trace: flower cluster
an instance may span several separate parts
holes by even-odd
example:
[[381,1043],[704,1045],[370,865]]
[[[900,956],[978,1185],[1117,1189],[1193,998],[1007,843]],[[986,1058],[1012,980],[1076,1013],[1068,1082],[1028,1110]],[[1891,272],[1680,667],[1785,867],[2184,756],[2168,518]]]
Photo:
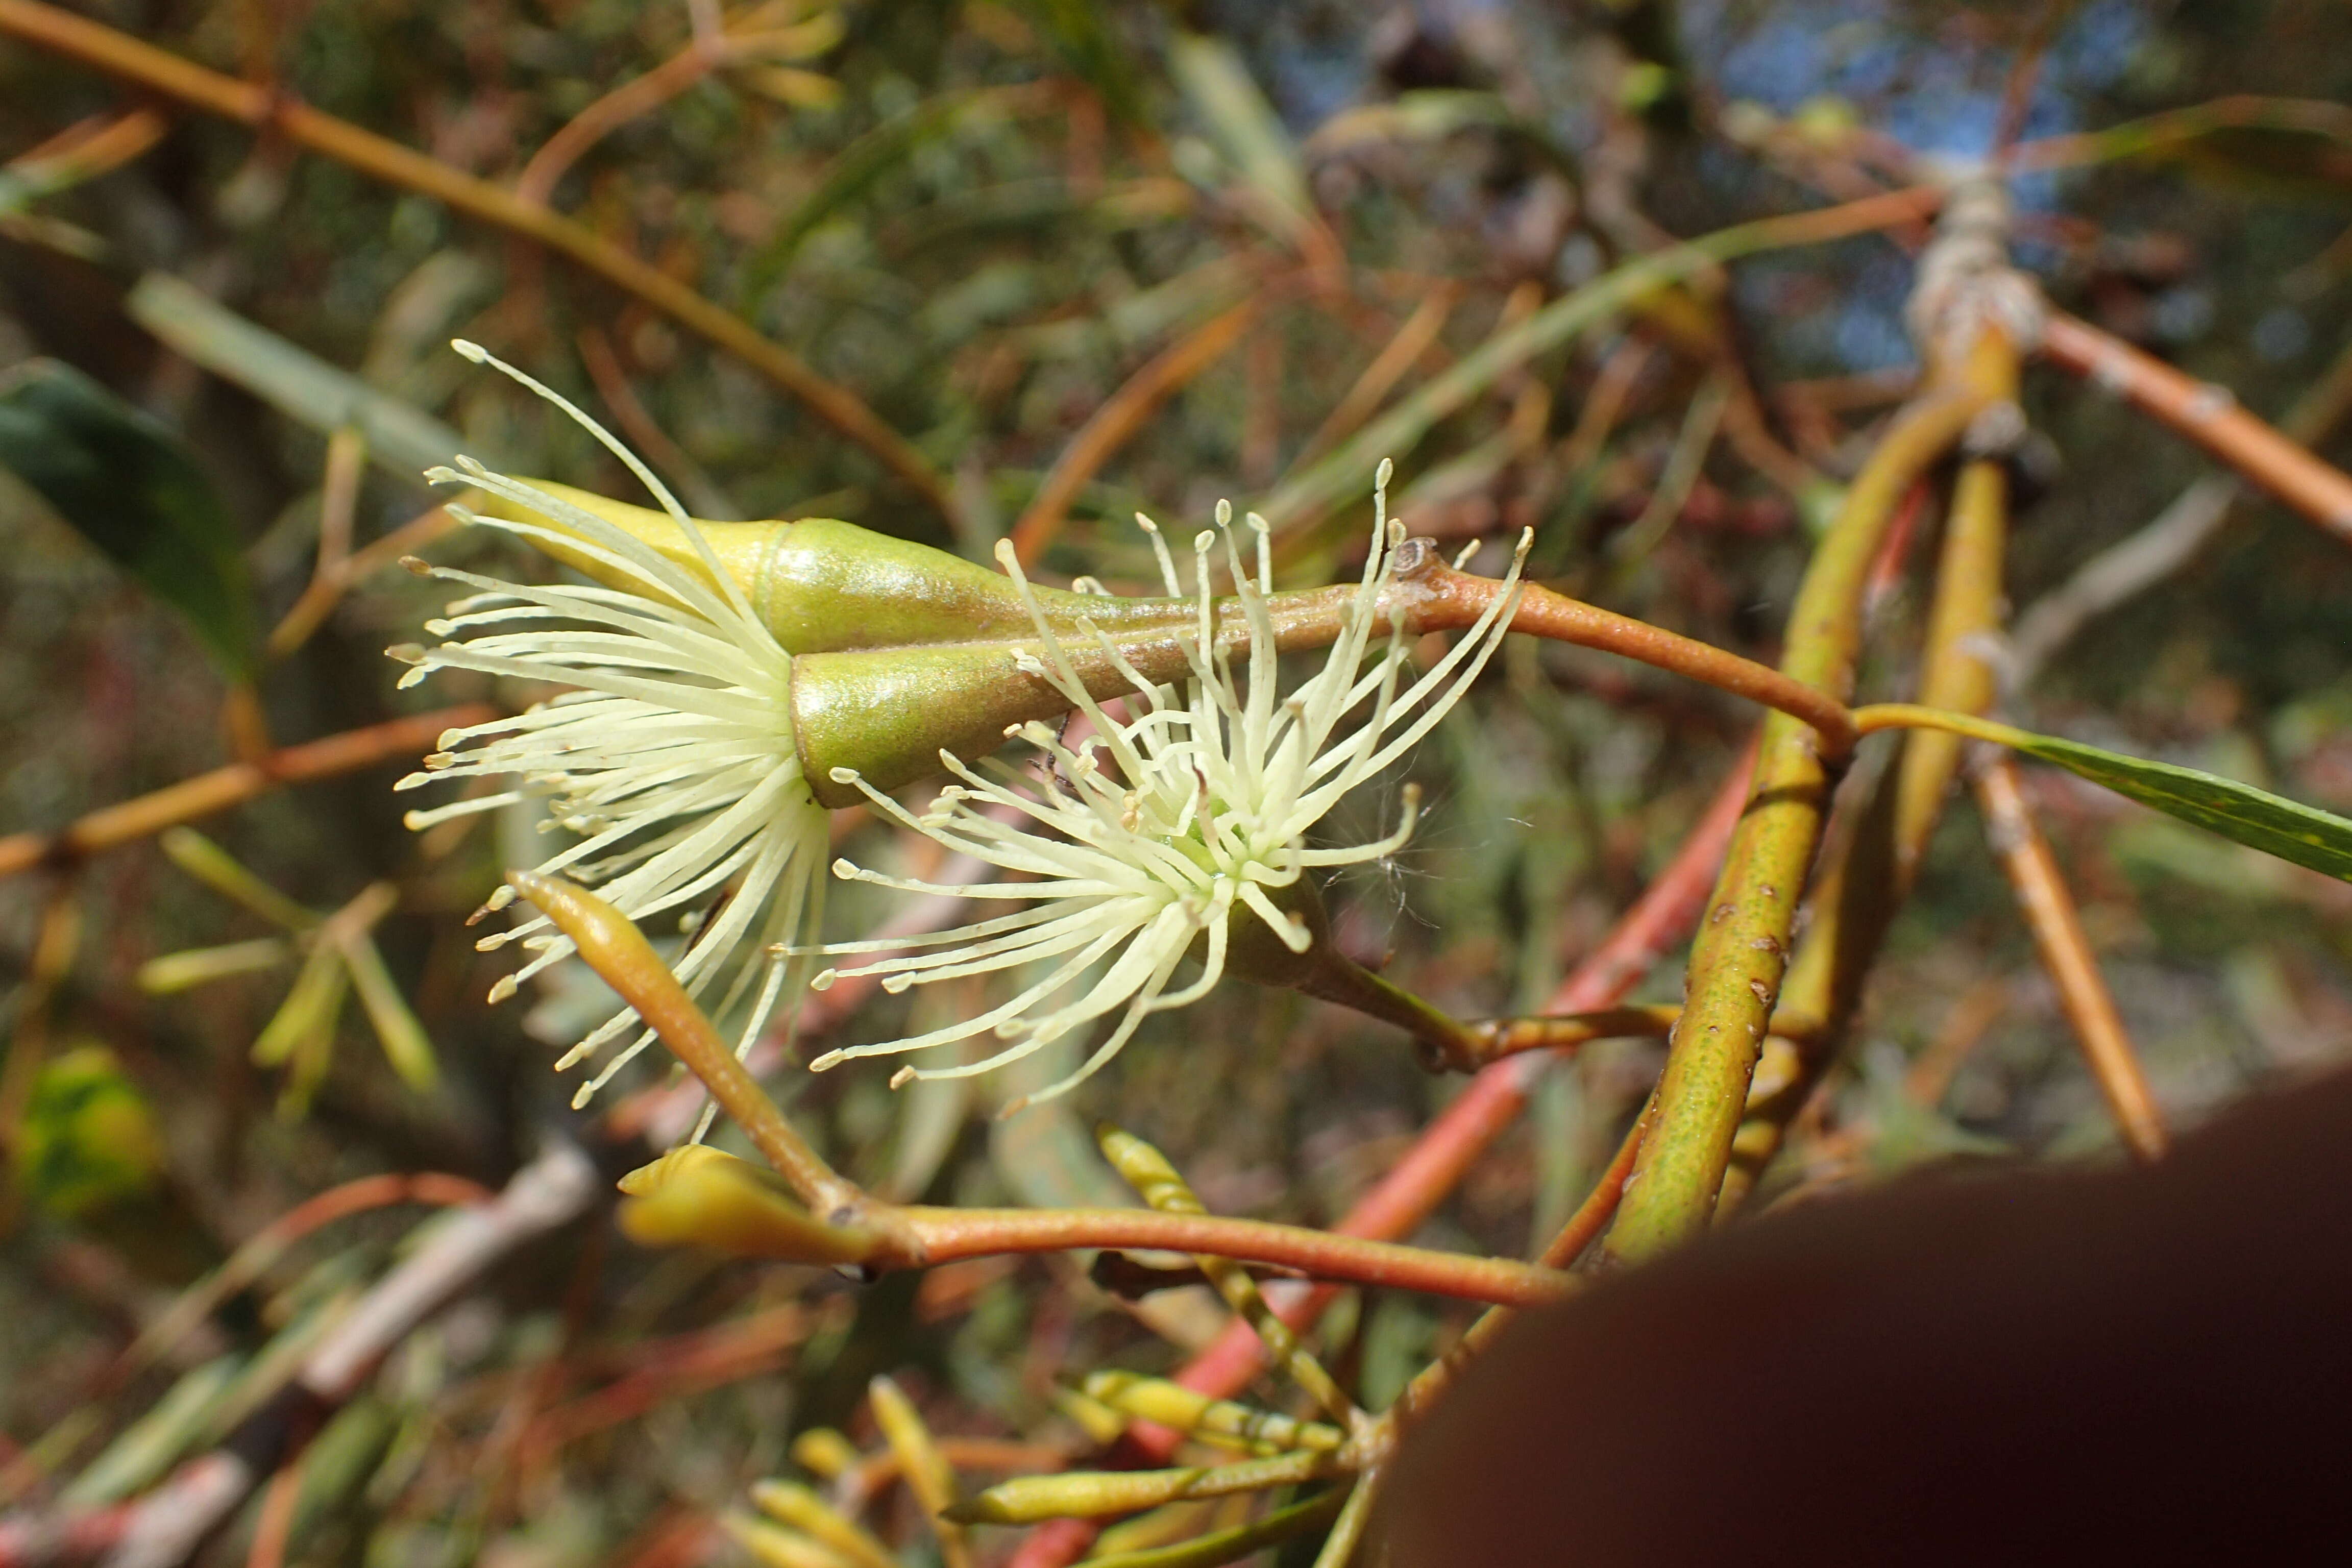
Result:
[[[1314,934],[1296,911],[1316,897],[1308,874],[1393,853],[1412,831],[1413,795],[1391,835],[1349,847],[1308,847],[1307,834],[1350,792],[1400,760],[1465,692],[1508,629],[1528,541],[1521,540],[1505,592],[1433,666],[1412,679],[1402,619],[1383,610],[1405,531],[1385,515],[1386,463],[1381,469],[1369,559],[1323,668],[1286,698],[1279,695],[1267,528],[1254,513],[1255,574],[1244,568],[1225,505],[1217,517],[1249,640],[1245,679],[1221,648],[1210,583],[1218,534],[1204,531],[1193,540],[1196,626],[1184,640],[1190,679],[1170,686],[1145,679],[1099,629],[1082,618],[1075,629],[1128,679],[1129,689],[1109,703],[1093,698],[1008,547],[997,554],[1032,611],[1039,651],[1021,657],[1024,670],[1050,681],[1082,719],[1084,734],[1032,722],[1016,731],[1042,753],[1042,770],[940,756],[957,780],[919,816],[843,768],[834,780],[860,786],[877,809],[949,847],[1026,879],[945,888],[835,862],[835,875],[914,891],[1021,903],[1026,908],[927,937],[835,943],[821,951],[837,956],[923,948],[816,975],[820,989],[843,974],[880,976],[886,990],[1035,965],[1011,997],[966,1019],[910,1037],[834,1050],[813,1065],[945,1046],[986,1034],[1011,1043],[977,1062],[899,1071],[892,1079],[964,1077],[1003,1066],[1111,1013],[1118,1021],[1077,1070],[1032,1098],[1061,1095],[1107,1063],[1151,1014],[1188,1005],[1215,987],[1253,921],[1294,954],[1307,952]],[[1154,524],[1141,516],[1171,595],[1183,595],[1174,559]],[[1201,964],[1187,984],[1172,984],[1189,953]]]
[[[787,966],[779,954],[815,921],[829,816],[811,796],[795,749],[788,700],[792,662],[667,490],[622,444],[562,396],[471,344],[457,345],[469,358],[494,365],[566,411],[632,469],[702,552],[708,576],[679,568],[621,529],[563,500],[467,459],[427,476],[436,482],[471,484],[543,521],[468,518],[594,563],[614,585],[527,586],[438,567],[429,574],[478,590],[426,626],[441,645],[392,650],[411,665],[404,687],[447,668],[569,688],[518,715],[450,731],[402,790],[451,779],[507,779],[509,786],[407,815],[411,828],[536,799],[577,839],[538,867],[589,884],[634,922],[667,914],[687,934],[673,968],[688,992],[721,1017],[750,998],[738,1051],[758,1036],[780,995]],[[490,993],[494,1003],[573,950],[542,916],[481,940],[484,952],[518,940],[536,955]],[[639,1024],[625,1008],[588,1034],[558,1064],[559,1071],[592,1057]],[[577,1092],[581,1104],[653,1039],[643,1028]],[[503,887],[474,918],[505,908],[514,895]]]

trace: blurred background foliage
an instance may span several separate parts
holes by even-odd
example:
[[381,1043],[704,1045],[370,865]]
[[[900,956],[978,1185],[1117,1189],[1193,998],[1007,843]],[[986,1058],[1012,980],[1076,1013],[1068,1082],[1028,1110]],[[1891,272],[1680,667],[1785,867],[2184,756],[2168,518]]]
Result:
[[[85,395],[121,411],[97,472],[171,474],[124,503],[194,540],[161,565],[0,471],[0,828],[37,830],[216,765],[260,734],[295,742],[418,710],[380,650],[414,637],[440,597],[364,547],[403,528],[443,563],[550,574],[502,538],[433,537],[417,469],[457,444],[497,466],[635,498],[628,477],[560,415],[445,350],[475,338],[600,413],[709,517],[839,516],[975,556],[1012,531],[1053,578],[1148,579],[1132,511],[1196,526],[1220,496],[1254,505],[1507,326],[1623,258],[1751,216],[1869,194],[1991,146],[2008,100],[2032,140],[2244,92],[2343,101],[2352,71],[2333,0],[2094,0],[2053,5],[1809,0],[1089,5],[1081,0],[93,0],[86,14],[538,198],[761,329],[867,404],[942,477],[942,508],[742,362],[534,246],[266,133],[173,110],[21,43],[1,44],[0,353],[12,408]],[[442,1171],[493,1184],[558,1130],[637,1163],[677,1111],[651,1068],[582,1114],[546,1063],[605,1002],[576,965],[508,1007],[481,1001],[511,960],[476,954],[463,922],[535,825],[407,834],[386,784],[405,763],[267,795],[178,839],[0,884],[10,1184],[0,1257],[0,1499],[124,1496],[232,1424],[234,1406],[386,1263],[407,1222],[360,1214],[291,1249],[135,1376],[108,1371],[176,1290],[310,1195],[375,1172]],[[730,1550],[692,1529],[823,1425],[872,1442],[866,1379],[894,1371],[942,1433],[1080,1449],[1056,1382],[1098,1365],[1163,1371],[1220,1321],[1197,1290],[1123,1300],[1061,1258],[971,1264],[880,1283],[635,1250],[599,1218],[567,1228],[409,1342],[315,1451],[289,1555],[394,1565],[688,1560]],[[1404,520],[1456,548],[1536,528],[1535,570],[1606,605],[1769,659],[1827,484],[1851,473],[1915,370],[1901,319],[1916,230],[1741,261],[1727,284],[1663,297],[1475,389],[1394,456]],[[1334,895],[1343,941],[1464,1015],[1533,1007],[1674,850],[1738,754],[1752,716],[1710,692],[1573,649],[1518,644],[1414,763],[1432,805],[1412,847]],[[895,1197],[1044,1204],[1117,1196],[1081,1118],[1108,1115],[1175,1155],[1216,1210],[1329,1222],[1449,1095],[1390,1033],[1300,998],[1237,987],[1147,1032],[1071,1106],[990,1120],[1021,1081],[885,1089],[885,1069],[772,1079],[845,1168]],[[2352,147],[2250,129],[2019,183],[2018,256],[2061,303],[2277,416],[2330,373],[2352,318]],[[2031,783],[2160,1098],[2176,1120],[2352,1051],[2352,892],[2036,770]],[[2282,509],[2249,500],[2188,569],[2084,626],[2011,695],[2018,721],[2352,809],[2352,560]],[[1776,1184],[1808,1193],[1932,1158],[2095,1152],[2114,1135],[1967,808],[1952,811],[1874,986],[1859,1051],[1801,1123]],[[2204,460],[2093,387],[2039,372],[2009,595],[2023,609],[2208,474]],[[1655,1070],[1655,1047],[1621,1043],[1549,1076],[1533,1115],[1423,1234],[1428,1243],[1517,1254],[1582,1194]],[[1322,1348],[1376,1408],[1462,1325],[1465,1310],[1370,1292],[1327,1322]],[[1291,582],[1344,568],[1370,462],[1343,503],[1282,518]],[[1875,607],[1864,694],[1902,692],[1919,607],[1896,570]],[[813,1019],[800,1046],[902,1033],[908,1011],[979,1004],[945,989]],[[353,547],[370,569],[307,601],[322,560]],[[847,936],[890,912],[845,889],[832,917]],[[1373,837],[1394,797],[1359,800],[1341,829]],[[866,864],[917,856],[863,826]],[[879,1527],[927,1552],[903,1500]],[[1671,961],[1640,999],[1674,999]]]

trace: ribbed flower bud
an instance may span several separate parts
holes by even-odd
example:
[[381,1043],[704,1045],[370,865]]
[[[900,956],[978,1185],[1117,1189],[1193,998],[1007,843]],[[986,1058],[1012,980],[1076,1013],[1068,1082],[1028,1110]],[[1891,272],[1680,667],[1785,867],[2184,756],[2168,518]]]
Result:
[[[517,482],[583,510],[635,539],[668,564],[720,591],[709,563],[715,562],[792,659],[791,715],[803,774],[819,803],[835,807],[860,803],[857,789],[834,781],[835,770],[848,769],[883,791],[939,773],[940,752],[969,759],[988,754],[1022,725],[1069,711],[1071,697],[1046,671],[1041,626],[1065,641],[1075,679],[1098,700],[1187,677],[1205,636],[1221,655],[1247,651],[1254,632],[1238,596],[1215,599],[1205,611],[1196,596],[1124,597],[1036,586],[939,550],[834,520],[697,523],[709,554],[668,515],[541,479]],[[1357,593],[1352,585],[1263,597],[1263,617],[1278,652],[1328,646]],[[538,547],[609,585],[646,593],[644,574],[617,573],[607,553],[564,544],[560,518],[495,493],[478,508],[484,516],[533,525]],[[1426,541],[1403,541],[1384,585],[1410,628],[1412,584],[1438,557]]]
[[625,1198],[617,1217],[624,1233],[643,1245],[700,1245],[736,1255],[816,1264],[857,1263],[874,1253],[877,1240],[870,1231],[825,1224],[810,1215],[772,1172],[699,1143],[678,1147],[621,1179]]

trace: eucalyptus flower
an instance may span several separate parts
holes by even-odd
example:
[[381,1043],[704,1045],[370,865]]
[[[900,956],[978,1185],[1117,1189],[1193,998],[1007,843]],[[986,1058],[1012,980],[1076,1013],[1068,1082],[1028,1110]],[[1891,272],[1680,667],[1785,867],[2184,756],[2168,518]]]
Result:
[[[993,758],[974,766],[942,751],[940,762],[957,779],[919,816],[845,767],[832,780],[858,786],[877,809],[948,847],[1025,879],[947,887],[887,876],[837,859],[836,876],[912,891],[1025,904],[1026,908],[926,937],[836,943],[820,951],[836,956],[922,948],[814,976],[820,990],[842,975],[879,975],[886,990],[1035,965],[1043,971],[1001,1004],[923,1035],[830,1051],[812,1064],[820,1070],[851,1058],[919,1050],[988,1035],[1012,1043],[982,1060],[942,1068],[902,1068],[891,1082],[970,1076],[1012,1062],[1113,1013],[1118,1021],[1077,1070],[1032,1098],[1064,1094],[1118,1054],[1147,1016],[1199,1001],[1230,971],[1303,985],[1316,963],[1345,963],[1329,952],[1314,874],[1392,854],[1410,839],[1418,798],[1409,786],[1395,830],[1368,844],[1310,848],[1307,837],[1346,795],[1402,758],[1463,696],[1508,630],[1528,542],[1522,539],[1503,593],[1430,669],[1411,679],[1402,617],[1382,610],[1406,535],[1385,513],[1386,463],[1381,465],[1368,562],[1321,669],[1286,697],[1279,696],[1267,525],[1254,513],[1255,575],[1244,568],[1225,504],[1217,516],[1249,641],[1245,681],[1220,648],[1210,583],[1214,531],[1193,540],[1195,616],[1182,641],[1191,675],[1174,685],[1147,679],[1090,618],[1077,617],[1074,630],[1127,678],[1129,689],[1112,703],[1095,700],[1008,546],[996,554],[1031,611],[1038,652],[1022,654],[1019,668],[1051,683],[1091,731],[1078,741],[1035,721],[1007,731],[1035,746],[1045,766],[1027,773]],[[1171,597],[1183,595],[1174,559],[1155,524],[1140,516]],[[1173,984],[1188,954],[1200,960],[1197,976]]]
[[[468,342],[458,352],[499,369],[565,411],[645,482],[699,555],[708,574],[693,573],[576,503],[467,459],[427,474],[436,483],[466,483],[509,501],[521,519],[462,514],[596,570],[597,584],[525,585],[437,566],[428,574],[474,589],[425,627],[443,643],[391,650],[411,666],[404,688],[448,668],[570,688],[515,716],[447,731],[403,790],[444,781],[497,779],[506,786],[407,815],[411,829],[538,799],[575,839],[536,868],[588,884],[634,922],[666,915],[684,934],[672,968],[688,991],[720,1017],[751,998],[737,1051],[759,1036],[781,993],[786,965],[779,952],[814,921],[820,904],[829,814],[812,797],[794,743],[789,696],[793,661],[670,493],[625,446],[561,395]],[[581,1105],[654,1038],[625,1008],[583,1037],[556,1065],[563,1071],[637,1029],[575,1095]],[[494,1004],[575,949],[543,916],[479,940],[483,952],[518,942],[535,955],[491,990]],[[473,919],[507,908],[514,893],[502,887]]]

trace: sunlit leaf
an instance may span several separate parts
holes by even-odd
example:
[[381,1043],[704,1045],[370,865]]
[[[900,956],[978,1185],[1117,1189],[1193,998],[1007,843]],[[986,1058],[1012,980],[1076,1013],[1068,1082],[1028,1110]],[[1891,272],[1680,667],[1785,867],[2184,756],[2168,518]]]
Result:
[[2030,735],[2016,749],[2084,777],[2155,809],[2282,858],[2352,882],[2352,821],[2227,778],[2168,763],[2128,757],[2070,741]]
[[258,626],[247,583],[236,522],[222,498],[184,445],[167,427],[76,369],[53,360],[35,360],[19,368],[0,387],[0,461],[37,491],[61,518],[182,615],[228,674],[249,679],[258,668]]
[[2119,754],[2077,742],[2036,734],[1990,721],[1906,704],[1885,704],[1857,710],[1856,719],[1863,731],[1905,726],[1939,729],[2002,745],[2067,770],[2154,809],[2285,860],[2352,882],[2352,821],[2222,776],[2173,764]]

